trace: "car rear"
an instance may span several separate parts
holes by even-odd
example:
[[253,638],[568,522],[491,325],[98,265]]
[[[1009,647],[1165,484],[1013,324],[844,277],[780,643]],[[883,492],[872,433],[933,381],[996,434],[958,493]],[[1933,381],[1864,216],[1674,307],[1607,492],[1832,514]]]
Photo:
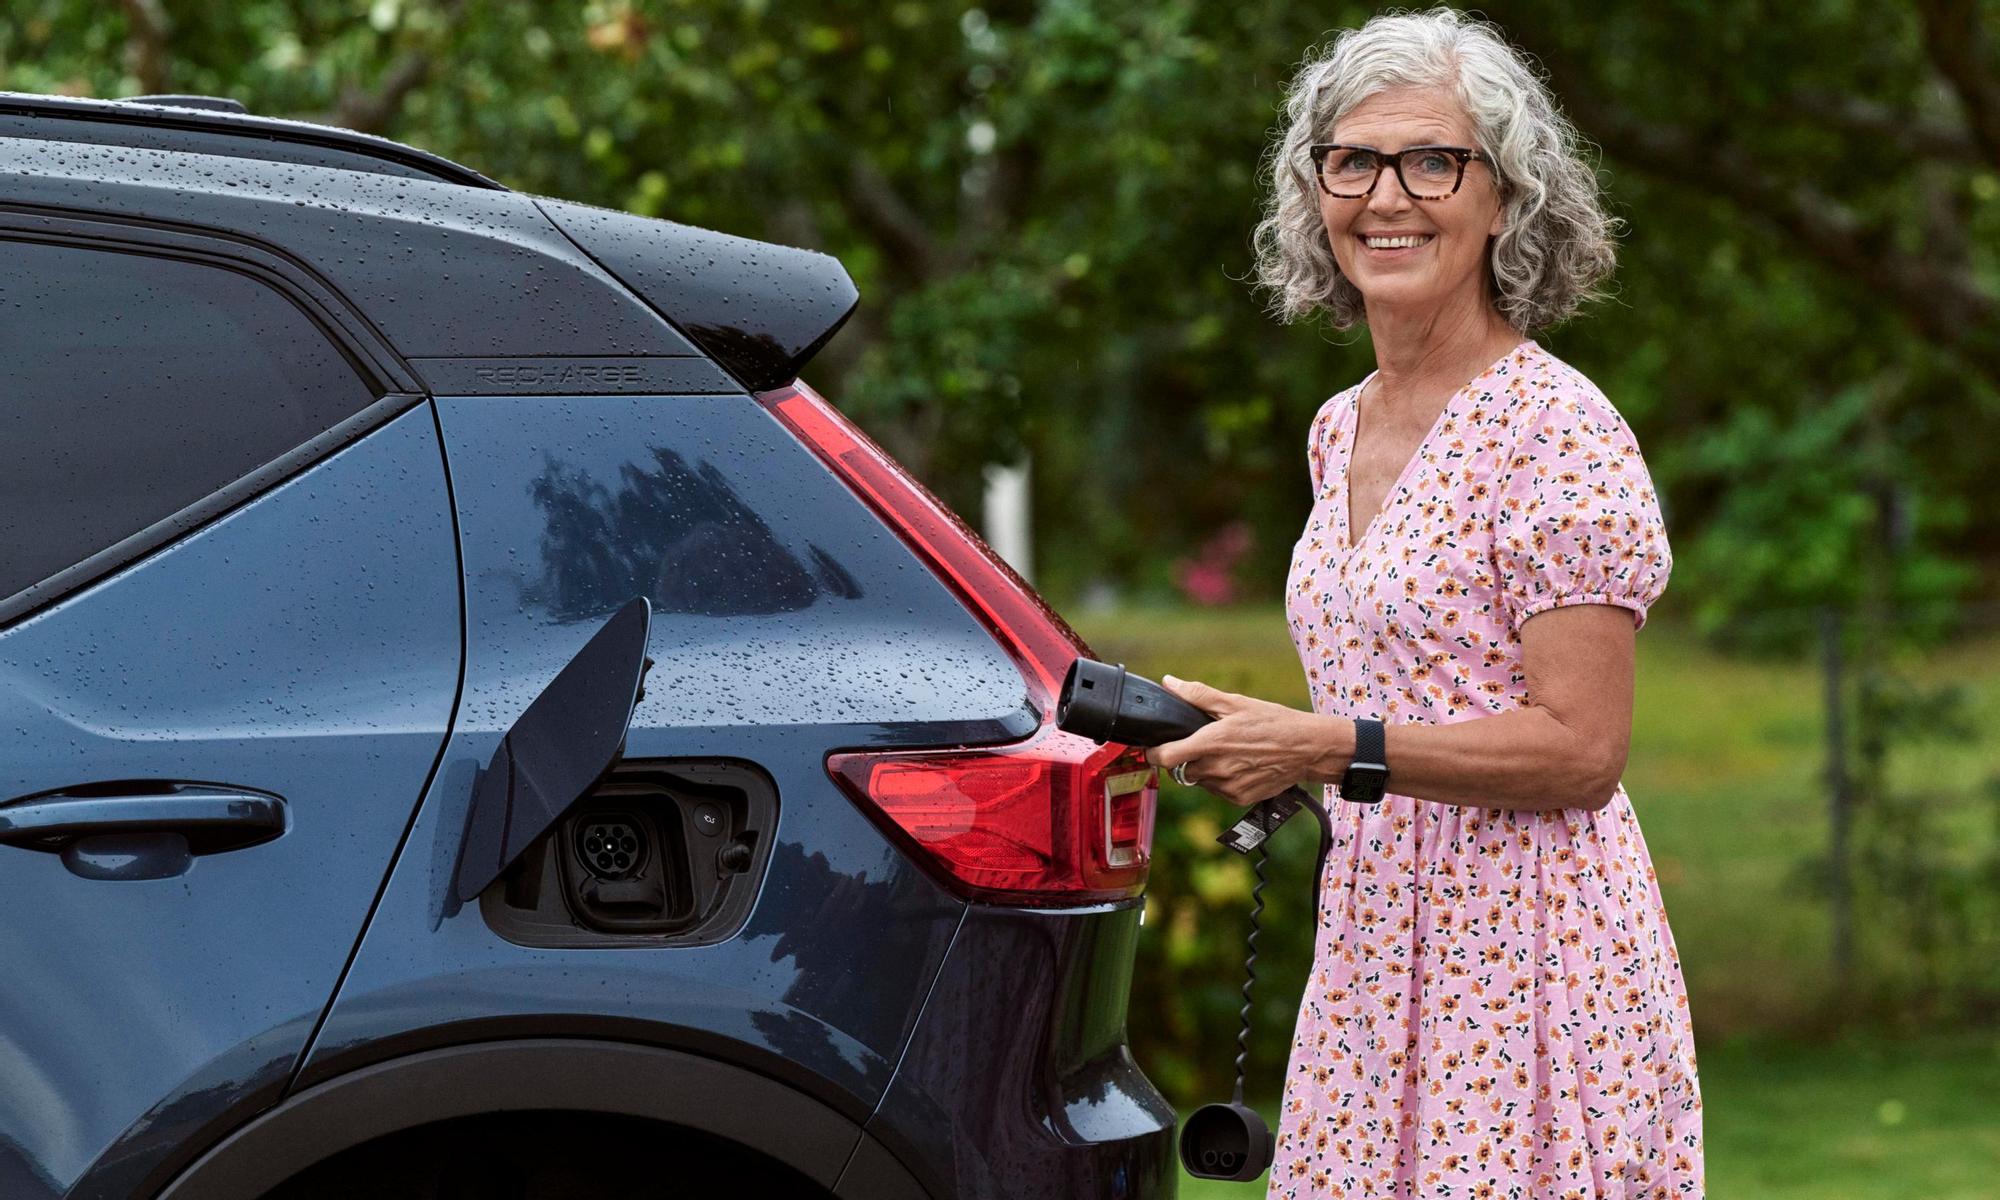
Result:
[[[339,927],[311,946],[317,971],[282,1009],[243,1001],[197,1045],[161,1040],[156,1071],[127,1081],[80,1147],[51,1136],[22,1159],[62,1163],[67,1194],[249,1198],[338,1169],[368,1178],[405,1156],[505,1134],[511,1156],[633,1154],[663,1179],[694,1153],[711,1169],[733,1154],[842,1197],[1170,1196],[1173,1115],[1125,1050],[1125,1008],[1150,849],[1156,781],[1137,755],[1054,730],[1054,692],[1082,641],[970,531],[798,377],[854,307],[853,284],[828,256],[509,192],[382,142],[249,117],[17,97],[0,172],[22,238],[61,239],[241,273],[252,263],[396,401],[215,494],[227,500],[92,569],[139,602],[190,562],[227,573],[254,532],[340,584],[270,608],[272,625],[327,658],[315,677],[352,712],[298,745],[302,790],[281,849],[319,839],[352,859]],[[617,764],[472,903],[452,888],[474,790],[506,732],[604,621],[638,595],[651,604],[650,667]],[[251,848],[192,887],[274,938],[310,916],[273,851]],[[364,766],[313,773],[314,754],[336,734],[379,773],[385,748],[416,733],[435,747],[394,805],[356,806]],[[368,525],[370,558],[315,550],[331,518]],[[290,704],[290,677],[254,675],[237,688],[243,704]],[[519,1113],[542,1108],[551,1144],[523,1143]],[[564,1112],[633,1121],[588,1136]],[[434,627],[421,672],[403,625]],[[188,972],[189,983],[242,995],[246,982]]]
[[[842,1196],[1170,1196],[1173,1113],[1129,1058],[1123,1021],[1151,841],[1156,779],[1135,750],[1097,745],[1054,729],[1055,693],[1083,641],[961,522],[798,375],[855,302],[844,271],[823,255],[541,199],[534,203],[573,244],[714,364],[699,394],[575,377],[550,358],[468,373],[425,359],[456,503],[468,632],[461,718],[382,903],[299,1078],[308,1087],[379,1059],[477,1039],[603,1030],[714,1056],[823,1102],[852,1142],[735,1130],[752,1147]],[[618,769],[546,840],[539,883],[510,873],[468,913],[437,910],[438,873],[460,844],[466,790],[508,724],[606,616],[638,594],[652,603],[651,666]],[[713,870],[693,826],[697,772],[726,801],[747,868],[705,907],[613,914],[561,871],[563,848],[666,812],[654,840],[689,878]]]
[[1157,777],[1135,748],[1098,745],[1054,728],[1055,699],[1068,664],[1091,651],[1056,613],[947,508],[808,386],[796,384],[758,397],[945,580],[1018,662],[1040,722],[1031,736],[999,747],[858,750],[830,755],[827,769],[895,841],[968,902],[967,911],[894,1082],[870,1126],[870,1153],[894,1153],[940,1196],[1171,1196],[1175,1190],[1170,1148],[1175,1115],[1135,1064],[1125,1044],[1125,1020],[1157,799]]
[[[803,306],[838,287],[796,260],[789,280],[747,304],[799,354],[782,364],[745,358],[741,333],[689,315],[675,323],[754,389],[756,399],[939,581],[1006,653],[1021,677],[1026,731],[974,746],[911,727],[865,746],[826,745],[826,770],[848,799],[903,856],[961,904],[963,917],[849,1173],[849,1183],[890,1155],[937,1196],[1171,1196],[1177,1179],[1170,1156],[1175,1114],[1134,1063],[1125,1042],[1125,1021],[1157,802],[1157,779],[1137,749],[1092,743],[1054,728],[1055,698],[1071,662],[1090,651],[1082,640],[983,540],[826,399],[794,375],[832,332]],[[543,200],[543,209],[601,264],[666,314],[701,306],[729,277],[689,278],[685,257],[657,253],[659,222]],[[733,252],[765,272],[780,249],[756,244]],[[707,246],[734,241],[702,231]],[[949,679],[949,655],[932,667]],[[875,1186],[888,1195],[887,1171]]]
[[[1054,691],[1082,642],[969,531],[804,383],[779,388],[730,396],[440,396],[436,402],[464,557],[468,642],[464,699],[445,762],[299,1080],[307,1091],[392,1057],[521,1037],[617,1037],[706,1054],[816,1099],[847,1134],[795,1138],[784,1128],[739,1130],[747,1145],[844,1197],[1170,1196],[1173,1113],[1129,1058],[1123,1028],[1151,836],[1156,779],[1134,750],[1094,744],[1053,729]],[[466,823],[464,797],[505,727],[614,607],[639,594],[652,603],[651,668],[618,765],[529,856],[463,910],[440,897]],[[747,865],[706,908],[635,910],[596,904],[569,854],[605,831],[655,822],[640,854],[673,856],[672,877],[700,878],[717,860],[689,815],[718,800]]]

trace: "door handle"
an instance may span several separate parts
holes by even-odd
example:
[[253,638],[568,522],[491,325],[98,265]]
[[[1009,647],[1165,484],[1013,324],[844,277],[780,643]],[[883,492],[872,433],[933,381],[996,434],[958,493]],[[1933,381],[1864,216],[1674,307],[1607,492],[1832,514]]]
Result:
[[287,829],[286,801],[271,794],[209,784],[148,782],[105,784],[28,796],[0,805],[0,844],[60,853],[79,840],[111,835],[178,835],[185,839],[186,854],[199,855],[246,848],[274,839]]

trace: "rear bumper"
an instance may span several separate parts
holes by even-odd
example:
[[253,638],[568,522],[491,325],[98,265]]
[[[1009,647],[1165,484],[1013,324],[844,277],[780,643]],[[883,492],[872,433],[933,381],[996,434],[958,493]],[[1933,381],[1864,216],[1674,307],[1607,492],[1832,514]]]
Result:
[[1125,1019],[1140,909],[1132,904],[1055,913],[973,905],[954,940],[911,1040],[867,1133],[937,1200],[1056,1198],[1163,1200],[1174,1196],[1177,1180],[1171,1156],[1176,1114],[1133,1061],[1125,1045]]

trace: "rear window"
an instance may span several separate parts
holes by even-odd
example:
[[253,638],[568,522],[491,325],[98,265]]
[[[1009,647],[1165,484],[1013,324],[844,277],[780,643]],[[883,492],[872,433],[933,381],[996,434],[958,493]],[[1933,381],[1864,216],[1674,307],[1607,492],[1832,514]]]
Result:
[[284,294],[243,273],[184,260],[63,244],[0,239],[0,603],[187,508],[368,406],[377,395],[315,322]]
[[[565,663],[578,642],[548,636],[548,626],[588,629],[637,594],[653,603],[652,668],[636,725],[804,725],[906,722],[911,743],[936,737],[932,722],[1018,723],[1027,705],[1022,672],[976,616],[815,456],[750,396],[598,397],[559,401],[524,397],[448,397],[437,401],[460,512],[471,661],[524,688],[522,707]],[[461,713],[462,728],[477,728],[485,712]]]

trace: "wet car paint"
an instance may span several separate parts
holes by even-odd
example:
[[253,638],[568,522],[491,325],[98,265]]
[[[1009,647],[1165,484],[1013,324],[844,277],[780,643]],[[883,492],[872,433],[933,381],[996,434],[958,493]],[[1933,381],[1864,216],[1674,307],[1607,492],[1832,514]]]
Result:
[[[1033,727],[1018,669],[941,584],[749,396],[454,397],[437,401],[457,502],[467,593],[467,676],[458,725],[380,909],[302,1074],[301,1083],[411,1048],[497,1036],[603,1032],[708,1052],[773,1074],[863,1120],[884,1090],[964,906],[911,864],[827,777],[822,760],[830,749],[860,745],[1012,740]],[[744,759],[770,774],[780,795],[776,847],[741,933],[715,946],[568,951],[516,946],[448,895],[474,774],[508,727],[607,616],[637,593],[653,601],[652,667],[627,737],[626,756]]]
[[274,842],[196,859],[184,876],[141,881],[87,880],[69,872],[55,853],[0,845],[0,956],[8,975],[0,994],[0,1195],[17,1200],[64,1195],[94,1164],[89,1194],[125,1196],[148,1160],[236,1109],[276,1100],[362,927],[446,731],[457,681],[460,635],[453,541],[434,421],[421,407],[308,472],[121,574],[0,632],[0,800],[103,780],[194,780],[256,788],[286,799],[292,827]]
[[[206,579],[149,572],[289,493],[282,489],[0,635],[0,655],[18,649],[0,718],[41,736],[50,680],[102,669],[99,653],[168,656],[144,636],[225,604],[229,650],[253,656],[286,624],[282,601],[359,640],[407,628],[464,641],[461,720],[439,756],[460,648],[359,654],[351,664],[303,630],[322,687],[337,690],[342,671],[423,671],[424,718],[386,722],[371,766],[402,768],[426,734],[436,770],[409,825],[421,771],[330,851],[236,901],[225,918],[160,927],[155,909],[59,919],[104,926],[78,947],[107,960],[78,971],[48,949],[12,1012],[0,1006],[0,1159],[0,1195],[126,1195],[147,1190],[251,1113],[341,1071],[431,1045],[550,1033],[677,1045],[766,1072],[838,1108],[948,1194],[972,1197],[1071,1186],[1137,1197],[1172,1193],[1153,1166],[1172,1121],[1121,1047],[1129,908],[1044,913],[965,906],[936,884],[824,775],[828,748],[1010,741],[1034,728],[1015,668],[917,561],[744,396],[536,396],[543,380],[561,390],[679,386],[728,392],[704,349],[745,380],[782,381],[827,337],[853,295],[840,268],[788,275],[783,249],[693,230],[691,244],[736,253],[701,281],[706,310],[676,313],[672,263],[592,260],[523,196],[309,165],[0,137],[0,195],[28,207],[7,219],[32,224],[146,228],[155,239],[199,227],[279,249],[354,327],[394,344],[378,371],[455,394],[407,414],[294,481],[372,457],[426,420],[444,425],[456,499],[434,466],[376,479],[373,503],[334,489],[319,497],[344,513],[282,509],[293,528],[252,543],[295,571],[289,582],[228,551]],[[656,601],[655,672],[627,743],[630,756],[736,757],[769,772],[781,796],[777,845],[753,910],[739,935],[716,946],[555,952],[509,944],[447,895],[474,773],[505,729],[610,609],[637,587]],[[405,534],[419,514],[381,506],[390,495],[432,518],[408,578],[371,574],[356,610],[377,616],[367,629],[320,612],[374,560],[326,537],[372,514]],[[8,639],[115,593],[125,627]],[[204,938],[284,928],[295,895],[312,927],[347,935],[292,937],[258,955]],[[364,688],[278,714],[270,726],[389,702]],[[410,834],[348,970],[344,958],[403,830]],[[734,301],[757,288],[790,323],[774,336]],[[239,679],[220,711],[298,673],[281,662],[265,677]],[[122,957],[104,939],[154,928],[158,943]],[[17,1012],[93,989],[74,1017]],[[184,895],[217,872],[224,857],[196,861]],[[475,394],[498,371],[518,396]],[[76,1045],[55,1051],[35,1040],[55,1026]]]

